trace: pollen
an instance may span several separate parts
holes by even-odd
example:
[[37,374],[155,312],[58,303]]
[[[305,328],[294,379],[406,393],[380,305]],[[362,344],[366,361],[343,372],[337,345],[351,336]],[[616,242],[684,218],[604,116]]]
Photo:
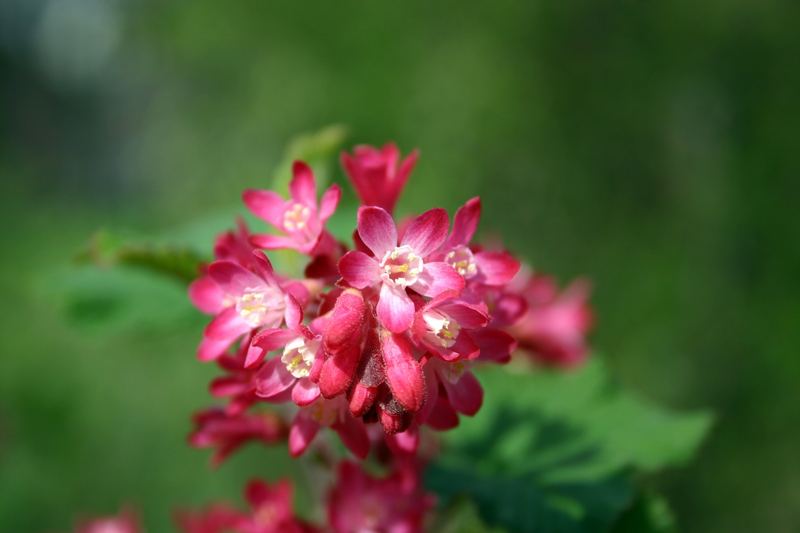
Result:
[[469,279],[477,274],[477,265],[472,251],[468,247],[461,245],[449,252],[445,257],[445,261],[453,267],[458,273],[460,275],[466,279]]
[[423,262],[421,257],[413,251],[409,245],[404,245],[387,252],[381,263],[383,281],[388,281],[403,287],[411,285],[416,282],[423,269]]
[[245,289],[241,295],[235,301],[235,308],[241,318],[253,327],[265,325],[273,321],[276,316],[279,320],[283,312],[282,297],[267,286],[266,288],[253,288]]
[[431,344],[445,348],[451,348],[455,343],[460,331],[460,324],[447,314],[436,310],[424,312],[423,317],[426,327],[426,338]]
[[286,344],[281,360],[290,374],[296,378],[300,378],[307,377],[310,373],[312,367],[319,347],[319,341],[315,339],[313,340],[308,340],[302,337],[299,337]]
[[309,207],[299,203],[294,203],[290,208],[285,211],[283,219],[283,225],[285,230],[290,233],[299,232],[305,229],[311,214]]

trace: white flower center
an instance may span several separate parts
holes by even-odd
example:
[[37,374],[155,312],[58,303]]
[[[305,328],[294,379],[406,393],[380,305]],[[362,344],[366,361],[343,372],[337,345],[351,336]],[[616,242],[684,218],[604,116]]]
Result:
[[423,262],[421,257],[417,255],[411,247],[407,245],[402,245],[386,253],[380,265],[382,269],[382,276],[385,281],[391,281],[396,284],[404,287],[414,284],[417,280],[423,269]]
[[255,289],[251,288],[246,289],[236,300],[235,307],[241,318],[253,327],[264,325],[277,317],[278,321],[283,311],[283,298],[278,292],[273,289],[267,287]]
[[294,203],[290,208],[285,211],[283,219],[283,224],[286,231],[291,233],[301,231],[305,229],[311,214],[309,207],[299,203]]
[[445,257],[445,262],[451,265],[460,275],[466,279],[473,277],[477,274],[477,265],[473,254],[470,249],[466,246],[461,245],[449,252]]
[[303,337],[299,337],[286,344],[281,360],[290,374],[296,378],[308,377],[312,368],[320,342],[316,339],[308,340]]
[[432,344],[447,348],[452,347],[455,343],[460,331],[460,324],[445,313],[434,310],[424,312],[423,317],[426,327],[426,339]]

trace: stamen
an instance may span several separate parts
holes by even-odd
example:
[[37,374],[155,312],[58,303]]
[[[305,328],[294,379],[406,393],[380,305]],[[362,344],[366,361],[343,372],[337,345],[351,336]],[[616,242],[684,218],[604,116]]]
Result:
[[388,281],[401,286],[409,286],[416,282],[423,269],[423,262],[421,257],[413,251],[411,247],[407,245],[403,245],[392,250],[386,253],[381,263],[384,281]]

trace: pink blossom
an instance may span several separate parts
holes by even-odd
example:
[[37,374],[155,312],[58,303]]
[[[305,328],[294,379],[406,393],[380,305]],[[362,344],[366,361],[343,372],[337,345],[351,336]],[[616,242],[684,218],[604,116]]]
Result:
[[414,336],[417,342],[427,350],[436,354],[446,360],[452,361],[458,359],[475,359],[479,354],[480,348],[473,338],[471,331],[483,328],[487,325],[489,320],[488,311],[485,304],[474,304],[463,301],[457,299],[457,293],[449,293],[445,292],[423,304],[417,311],[413,328]]
[[527,304],[527,311],[508,329],[519,341],[520,346],[525,349],[536,359],[547,364],[564,367],[574,366],[583,362],[587,354],[586,335],[591,327],[593,318],[588,302],[590,287],[586,280],[577,280],[560,292],[553,278],[544,275],[522,272],[515,280],[509,290],[520,294]]
[[425,514],[435,505],[434,497],[425,493],[420,485],[418,471],[409,465],[400,468],[384,478],[376,478],[366,474],[357,464],[345,461],[338,466],[336,484],[329,494],[328,501],[328,513],[329,525],[335,533],[374,532],[407,533],[422,532]]
[[397,229],[389,213],[379,207],[361,207],[358,214],[358,236],[372,253],[372,257],[361,251],[350,251],[340,260],[339,267],[343,278],[350,286],[360,289],[375,287],[379,290],[377,315],[381,323],[393,333],[402,333],[410,327],[414,318],[414,304],[406,291],[410,289],[424,296],[433,297],[447,290],[461,291],[464,285],[463,278],[447,263],[440,261],[430,261],[429,257],[444,243],[449,225],[447,213],[442,209],[433,209],[422,214],[411,223],[399,243]]
[[285,314],[299,313],[298,305],[295,298],[284,291],[273,274],[272,265],[263,253],[257,252],[255,270],[249,270],[235,262],[225,260],[212,263],[208,268],[208,277],[214,284],[217,289],[208,289],[204,301],[211,301],[212,296],[220,298],[216,316],[205,329],[204,338],[198,349],[198,357],[202,360],[212,360],[217,358],[240,337],[258,327],[276,328],[282,323]]
[[132,510],[125,508],[118,515],[95,518],[79,522],[74,529],[76,533],[143,533],[138,518]]
[[519,262],[506,251],[489,251],[477,249],[469,245],[475,233],[480,219],[481,209],[481,203],[479,197],[474,197],[465,203],[456,213],[451,233],[442,247],[434,256],[437,260],[441,260],[450,265],[468,282],[492,286],[501,286],[509,283],[520,268]]
[[324,224],[333,214],[339,201],[341,193],[339,186],[335,184],[328,188],[317,203],[316,183],[311,168],[301,161],[295,161],[292,168],[293,178],[289,185],[291,199],[285,200],[273,191],[261,190],[247,190],[243,195],[244,203],[254,215],[266,221],[284,234],[276,235],[263,234],[252,237],[253,244],[263,249],[294,249],[302,253],[315,255],[335,245],[335,240],[324,230]]
[[212,458],[212,464],[218,465],[229,455],[246,443],[253,441],[258,441],[264,444],[273,444],[280,441],[286,437],[286,428],[282,420],[275,413],[265,412],[253,414],[242,413],[231,415],[223,409],[212,408],[196,413],[193,417],[195,428],[189,437],[189,442],[193,447],[202,448],[214,448],[215,452]]
[[364,205],[381,207],[391,214],[418,157],[418,151],[414,150],[406,159],[400,162],[400,153],[395,144],[390,143],[379,149],[369,146],[363,145],[355,147],[352,155],[345,152],[341,153],[341,163],[355,190]]

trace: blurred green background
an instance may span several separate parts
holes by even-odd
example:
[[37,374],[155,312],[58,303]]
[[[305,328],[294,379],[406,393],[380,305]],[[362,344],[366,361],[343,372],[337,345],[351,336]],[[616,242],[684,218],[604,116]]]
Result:
[[[185,448],[189,412],[209,403],[204,386],[214,369],[195,363],[193,353],[204,319],[191,309],[181,288],[167,280],[116,285],[113,272],[76,271],[69,261],[98,226],[141,237],[192,242],[229,226],[244,187],[265,185],[291,137],[335,122],[349,125],[349,144],[397,141],[404,152],[419,146],[423,155],[399,209],[405,213],[440,205],[452,210],[474,194],[484,197],[483,235],[502,235],[512,250],[564,280],[583,274],[593,279],[598,322],[593,341],[626,387],[675,408],[711,407],[718,415],[716,426],[694,463],[651,480],[669,497],[686,531],[789,531],[800,527],[800,400],[800,327],[797,125],[800,118],[800,4],[786,1],[404,2],[272,2],[57,0],[1,0],[0,10],[0,182],[2,330],[0,369],[0,530],[17,532],[65,530],[80,513],[110,513],[126,502],[138,505],[153,529],[168,527],[170,508],[220,498],[237,499],[244,477],[285,469],[285,451],[250,449],[215,473],[207,469],[208,453]],[[77,296],[91,291],[91,306]]]

